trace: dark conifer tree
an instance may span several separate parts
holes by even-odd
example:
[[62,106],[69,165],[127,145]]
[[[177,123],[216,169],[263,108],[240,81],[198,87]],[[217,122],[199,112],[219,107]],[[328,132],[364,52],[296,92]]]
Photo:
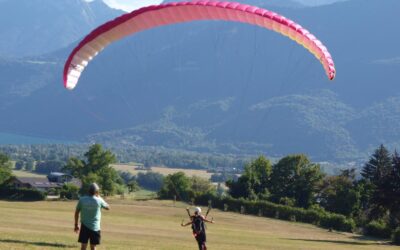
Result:
[[373,154],[368,162],[367,162],[362,170],[361,174],[363,178],[369,181],[375,185],[377,185],[379,181],[386,176],[390,174],[391,169],[392,161],[389,151],[381,144],[379,148],[375,150],[374,154]]
[[392,158],[392,168],[391,173],[388,179],[389,186],[387,190],[385,190],[388,202],[389,202],[390,219],[390,223],[393,229],[399,226],[400,226],[400,156],[397,151],[395,151]]
[[392,158],[388,150],[381,144],[375,151],[371,157],[362,170],[361,174],[363,178],[360,183],[362,187],[361,198],[362,207],[367,210],[368,215],[370,220],[374,219],[378,219],[382,217],[388,210],[388,197],[385,190],[389,190],[388,181],[388,177],[390,176],[392,167]]

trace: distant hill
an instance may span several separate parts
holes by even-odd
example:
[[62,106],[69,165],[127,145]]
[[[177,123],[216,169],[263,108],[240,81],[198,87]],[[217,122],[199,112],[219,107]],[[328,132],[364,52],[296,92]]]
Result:
[[111,9],[100,0],[98,0],[88,3],[82,0],[1,0],[0,5],[0,44],[0,56],[13,57],[19,57],[44,54],[67,46],[79,39],[93,28],[106,21],[123,13],[117,10]]
[[332,4],[338,2],[349,1],[351,0],[293,0],[295,1],[302,4],[306,6],[319,6],[323,5]]
[[[350,0],[283,0],[285,1],[279,0],[248,0],[244,1],[235,1],[237,2],[241,2],[252,5],[262,7],[272,6],[279,7],[299,8],[313,6],[318,6],[330,4],[338,2],[348,1]],[[179,0],[164,0],[163,3],[175,2],[179,2]]]
[[381,142],[393,148],[399,146],[400,114],[399,105],[400,87],[397,75],[400,70],[400,33],[396,32],[400,17],[397,12],[400,7],[400,0],[353,0],[316,7],[268,7],[297,21],[317,35],[330,49],[337,65],[338,74],[335,82],[329,82],[317,60],[304,49],[293,42],[272,32],[241,24],[220,22],[199,22],[170,26],[146,31],[112,45],[99,55],[86,70],[76,90],[71,92],[62,89],[61,74],[64,61],[72,46],[46,55],[16,60],[4,58],[0,60],[0,110],[5,119],[0,121],[0,131],[54,138],[111,143],[117,145],[152,145],[201,151],[254,154],[263,153],[274,156],[297,152],[305,152],[317,160],[341,161],[362,158]]
[[[303,3],[300,2],[303,0],[284,0],[286,1],[278,0],[247,0],[245,1],[231,1],[234,2],[239,2],[248,4],[261,7],[274,6],[294,8],[305,7]],[[164,0],[163,3],[178,2],[180,1],[178,0]],[[304,0],[306,1],[308,0]]]

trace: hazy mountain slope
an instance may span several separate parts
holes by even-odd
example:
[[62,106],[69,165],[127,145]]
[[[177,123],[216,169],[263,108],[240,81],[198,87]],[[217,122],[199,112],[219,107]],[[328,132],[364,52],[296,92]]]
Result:
[[[269,6],[269,7],[273,6],[277,7],[285,7],[296,8],[303,7],[305,6],[301,3],[299,2],[302,0],[284,0],[286,1],[278,0],[246,0],[244,1],[231,1],[234,2],[238,2],[256,6],[261,7],[265,7]],[[180,1],[178,0],[164,0],[163,3],[178,2]]]
[[338,2],[348,1],[350,0],[294,0],[297,2],[307,6],[317,6],[331,4]]
[[56,63],[50,64],[33,64],[27,61],[3,60],[0,64],[0,89],[3,90],[0,102],[9,105],[0,112],[9,119],[0,121],[0,131],[45,136],[55,138],[88,139],[125,145],[134,144],[155,145],[204,151],[266,153],[270,155],[280,155],[293,152],[305,152],[320,160],[338,160],[358,157],[382,141],[393,146],[400,141],[396,133],[400,126],[397,106],[400,89],[397,78],[400,68],[399,33],[395,31],[400,18],[395,9],[400,9],[400,1],[386,0],[384,5],[380,0],[353,0],[324,6],[309,8],[277,8],[273,9],[301,23],[315,33],[330,49],[337,63],[338,77],[333,83],[328,81],[319,62],[303,48],[291,41],[274,33],[246,25],[220,22],[199,22],[165,27],[143,32],[110,46],[91,63],[83,75],[77,89],[71,92],[63,89],[61,81],[62,66],[70,48],[44,57],[29,59]]
[[30,55],[39,55],[65,47],[79,39],[96,26],[122,13],[121,11],[111,9],[100,0],[88,3],[82,0],[4,0],[0,2],[0,44],[0,56],[15,57],[20,57]]
[[355,120],[348,124],[349,131],[350,131],[354,138],[357,138],[357,147],[363,150],[370,150],[380,143],[384,143],[392,148],[400,149],[400,94],[389,98],[383,102],[375,103],[370,107],[369,107],[359,114]]

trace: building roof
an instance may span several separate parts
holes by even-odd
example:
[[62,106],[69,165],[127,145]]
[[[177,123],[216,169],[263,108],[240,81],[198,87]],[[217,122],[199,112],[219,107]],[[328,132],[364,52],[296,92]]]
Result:
[[35,188],[55,188],[60,186],[60,184],[59,183],[49,182],[49,180],[45,177],[15,177],[20,183],[27,184]]
[[48,175],[51,176],[57,177],[66,176],[70,176],[73,177],[70,175],[65,173],[59,172],[52,172]]

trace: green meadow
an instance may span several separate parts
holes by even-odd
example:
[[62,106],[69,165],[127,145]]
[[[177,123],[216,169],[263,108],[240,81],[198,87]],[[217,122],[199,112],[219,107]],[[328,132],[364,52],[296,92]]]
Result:
[[[311,225],[284,221],[212,210],[209,216],[214,218],[216,224],[208,225],[207,233],[209,249],[224,250],[276,249],[283,250],[313,250],[354,249],[371,250],[400,249],[400,247],[392,246],[386,242],[367,238],[354,234],[328,231]],[[140,201],[129,199],[114,199],[109,201],[111,205],[111,211],[104,211],[102,223],[102,244],[98,249],[133,249],[142,250],[158,249],[162,250],[191,249],[197,249],[189,227],[184,228],[180,226],[181,221],[188,218],[185,211],[185,204],[178,203],[174,205],[171,201],[160,201],[156,200]],[[75,202],[66,201],[54,202],[12,202],[0,201],[0,249],[77,249],[79,246],[77,242],[77,236],[73,231],[73,217]]]

